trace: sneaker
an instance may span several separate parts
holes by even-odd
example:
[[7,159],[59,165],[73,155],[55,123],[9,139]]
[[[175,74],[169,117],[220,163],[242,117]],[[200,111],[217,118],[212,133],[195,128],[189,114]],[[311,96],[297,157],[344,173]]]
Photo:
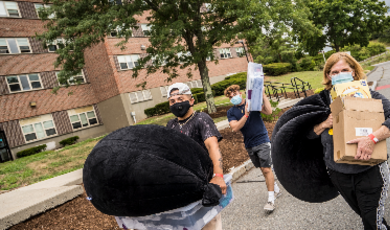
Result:
[[282,195],[281,191],[277,192],[274,192],[274,195],[275,199],[281,196]]
[[273,212],[271,211],[274,211],[275,207],[275,204],[271,202],[268,202],[264,207],[265,210]]

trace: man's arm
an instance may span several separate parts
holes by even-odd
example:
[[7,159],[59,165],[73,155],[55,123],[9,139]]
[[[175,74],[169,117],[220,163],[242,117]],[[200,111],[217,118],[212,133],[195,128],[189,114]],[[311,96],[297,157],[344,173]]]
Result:
[[249,114],[248,110],[247,112],[248,103],[246,103],[245,110],[245,116],[244,116],[239,120],[233,120],[229,122],[229,124],[233,132],[237,132],[241,130],[241,128],[243,128],[248,118]]
[[272,108],[269,100],[264,91],[263,93],[263,106],[261,112],[262,113],[268,115],[272,114]]
[[[213,136],[206,139],[204,142],[208,151],[210,157],[213,163],[214,173],[217,174],[221,174],[223,175],[222,155],[220,151],[217,137]],[[216,176],[209,182],[216,184],[220,186],[223,194],[226,194],[226,189],[227,187],[225,182],[223,178],[221,177]]]

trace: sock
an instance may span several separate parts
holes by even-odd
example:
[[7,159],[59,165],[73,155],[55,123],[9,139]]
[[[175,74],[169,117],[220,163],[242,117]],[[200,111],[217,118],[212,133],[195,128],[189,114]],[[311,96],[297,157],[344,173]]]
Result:
[[269,193],[268,202],[270,202],[274,203],[274,198],[275,200],[274,195],[274,191],[270,191],[269,190],[268,195]]
[[274,182],[274,191],[277,193],[279,193],[280,190],[276,182]]

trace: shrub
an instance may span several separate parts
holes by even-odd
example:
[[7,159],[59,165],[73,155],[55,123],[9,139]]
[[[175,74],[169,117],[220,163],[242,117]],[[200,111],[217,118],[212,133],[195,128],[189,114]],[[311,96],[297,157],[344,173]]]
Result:
[[337,52],[334,50],[329,50],[331,51],[327,51],[325,54],[326,59],[327,59],[333,54]]
[[368,51],[369,49],[370,56],[372,56],[386,52],[386,48],[384,44],[380,43],[378,43],[370,42],[368,46],[367,47]]
[[247,76],[247,72],[243,72],[235,74],[225,77],[225,80],[236,79],[238,79],[245,78],[246,80]]
[[61,141],[59,143],[63,146],[75,144],[79,138],[78,136],[75,136],[68,138]]
[[303,58],[301,61],[300,65],[301,71],[312,71],[316,68],[316,64],[312,57],[308,56],[308,57]]
[[358,54],[357,59],[360,60],[364,60],[370,57],[370,52],[368,48],[364,47],[358,52],[357,56]]
[[151,117],[155,115],[156,115],[156,111],[155,107],[153,107],[151,108],[145,109],[144,112],[146,116],[147,114],[147,117]]
[[166,102],[160,103],[155,106],[156,111],[156,115],[160,115],[172,112],[170,110],[169,103],[167,100]]
[[202,92],[203,92],[203,88],[192,88],[191,90],[192,94],[196,94]]
[[203,92],[201,93],[193,94],[194,98],[196,97],[196,103],[198,103],[206,101],[206,99],[204,94]]
[[37,146],[27,149],[21,151],[16,154],[18,158],[20,158],[28,156],[44,151],[47,147],[47,145],[45,144]]
[[273,122],[277,120],[278,120],[278,115],[281,111],[281,109],[277,108],[278,102],[270,101],[271,105],[271,106],[273,109],[273,110],[272,114],[268,115],[261,113],[262,119],[266,122]]
[[273,64],[265,65],[264,66],[264,71],[267,75],[276,76],[281,75],[287,73],[291,71],[291,67],[292,67],[290,63],[271,63]]
[[246,78],[232,78],[234,79],[225,80],[211,85],[211,87],[214,93],[214,96],[217,96],[224,95],[224,90],[231,85],[233,85],[235,84],[240,86],[240,89],[245,89],[246,87]]

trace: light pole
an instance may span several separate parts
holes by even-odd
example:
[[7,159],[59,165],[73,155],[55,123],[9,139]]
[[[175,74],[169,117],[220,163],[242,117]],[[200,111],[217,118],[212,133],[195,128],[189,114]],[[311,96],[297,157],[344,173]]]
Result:
[[242,40],[240,40],[235,43],[237,44],[241,43],[243,46],[244,51],[247,59],[248,64],[249,62],[248,55],[247,54],[244,43]]

